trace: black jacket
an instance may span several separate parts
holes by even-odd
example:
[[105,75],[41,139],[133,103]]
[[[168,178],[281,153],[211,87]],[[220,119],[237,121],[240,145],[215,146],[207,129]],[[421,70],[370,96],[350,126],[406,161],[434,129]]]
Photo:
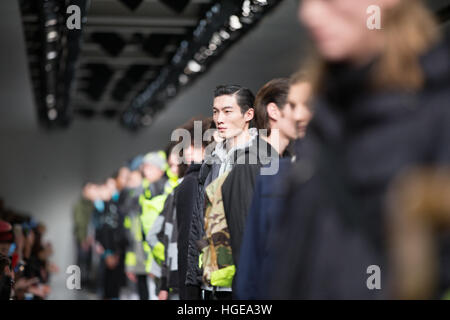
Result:
[[95,213],[98,217],[99,223],[96,232],[96,240],[104,247],[105,251],[116,254],[123,255],[128,244],[127,237],[123,224],[124,222],[124,217],[120,211],[119,213],[118,203],[112,200],[105,202],[105,209],[101,213],[97,211]]
[[[256,148],[247,148],[238,151],[235,155],[236,158],[244,158],[249,159],[253,156],[256,161],[252,162],[248,161],[242,164],[236,164],[231,171],[222,186],[222,198],[230,236],[233,260],[235,266],[238,267],[241,246],[246,219],[249,211],[251,202],[253,195],[256,179],[260,172],[262,164],[267,164],[271,161],[271,157],[279,159],[279,154],[266,142],[258,137],[257,140]],[[266,148],[267,153],[259,152],[260,148]],[[243,163],[237,161],[236,159],[236,163]]]
[[165,259],[162,263],[161,268],[161,278],[160,289],[165,290],[174,289],[177,293],[179,289],[178,276],[178,256],[177,247],[178,227],[176,219],[176,207],[178,191],[177,187],[167,198],[164,205],[164,208],[158,218],[163,220],[161,227],[161,230],[158,235],[158,238],[164,246]]
[[205,187],[207,178],[213,166],[204,162],[200,168],[195,182],[195,176],[194,172],[188,180],[184,179],[183,184],[186,181],[188,188],[194,188],[190,191],[195,195],[194,200],[190,228],[188,238],[188,243],[187,264],[185,285],[188,286],[200,287],[202,283],[202,272],[199,266],[199,257],[200,253],[197,241],[201,240],[205,236],[204,225]]
[[177,187],[176,217],[178,230],[178,237],[177,241],[178,253],[178,272],[179,284],[178,284],[180,299],[184,300],[187,299],[186,289],[186,285],[185,285],[188,260],[189,234],[190,234],[192,218],[195,206],[195,202],[198,194],[198,175],[202,164],[191,164],[188,169],[181,184]]
[[[368,83],[370,66],[356,70],[342,64],[330,66],[323,90],[317,100],[315,116],[309,128],[302,150],[302,160],[292,169],[289,195],[274,238],[271,251],[274,267],[266,276],[269,280],[269,298],[282,299],[372,299],[389,297],[387,290],[390,276],[386,258],[387,248],[385,227],[384,202],[388,186],[397,175],[408,166],[450,164],[450,51],[447,45],[441,44],[431,50],[421,61],[426,75],[426,85],[420,92],[410,93],[399,91],[376,91],[370,88]],[[381,269],[381,290],[368,290],[366,283],[368,278],[367,269],[370,265],[378,265]]]

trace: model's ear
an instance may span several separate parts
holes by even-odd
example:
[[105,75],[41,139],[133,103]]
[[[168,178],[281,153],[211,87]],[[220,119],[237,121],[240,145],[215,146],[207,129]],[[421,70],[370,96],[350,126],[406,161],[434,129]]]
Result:
[[254,110],[253,108],[250,108],[245,112],[244,117],[245,121],[248,122],[249,122],[254,119]]
[[273,120],[277,121],[280,117],[280,111],[276,104],[272,102],[267,105],[267,112],[270,119]]

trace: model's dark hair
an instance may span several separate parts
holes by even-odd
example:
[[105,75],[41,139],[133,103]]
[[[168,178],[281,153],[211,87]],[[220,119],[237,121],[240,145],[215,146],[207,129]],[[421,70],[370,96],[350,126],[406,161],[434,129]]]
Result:
[[282,110],[286,104],[288,95],[289,94],[290,80],[286,78],[277,78],[279,79],[274,79],[269,82],[262,87],[257,94],[255,101],[255,120],[257,129],[267,129],[267,135],[270,136],[271,132],[270,122],[269,115],[267,110],[267,106],[271,103],[276,104],[279,109]]
[[237,85],[221,85],[216,88],[214,94],[214,99],[221,96],[228,95],[236,96],[237,103],[241,110],[242,114],[243,114],[250,109],[254,107],[255,97],[251,90],[247,88]]

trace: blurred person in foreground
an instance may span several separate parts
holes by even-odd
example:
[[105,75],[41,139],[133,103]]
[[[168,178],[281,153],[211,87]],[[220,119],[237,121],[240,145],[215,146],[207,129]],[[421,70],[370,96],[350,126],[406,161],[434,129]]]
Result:
[[[401,171],[410,166],[423,165],[435,166],[448,164],[450,160],[450,67],[448,42],[442,38],[434,18],[421,1],[415,0],[300,0],[299,17],[310,33],[317,53],[307,66],[312,77],[315,116],[310,125],[302,150],[302,157],[290,174],[288,199],[271,242],[270,259],[276,262],[266,276],[268,283],[267,298],[278,299],[374,299],[390,297],[389,284],[391,280],[386,260],[385,197],[389,184]],[[367,8],[375,4],[381,8],[381,29],[369,30]],[[370,290],[369,266],[378,266],[381,271],[380,279],[373,281],[378,289]],[[448,265],[441,270],[450,270]]]
[[[238,253],[240,257],[235,280],[235,288],[234,297],[238,299],[263,299],[267,294],[265,286],[267,282],[263,275],[266,269],[270,269],[270,265],[277,262],[267,259],[267,240],[272,232],[275,219],[281,214],[280,209],[285,200],[288,175],[293,162],[302,157],[300,153],[280,159],[278,172],[274,175],[261,175],[256,179],[254,193],[252,197],[247,219],[242,237],[242,248]],[[266,118],[273,128],[278,128],[281,141],[285,144],[300,144],[305,136],[307,127],[312,117],[312,111],[309,104],[311,96],[311,85],[307,76],[302,72],[297,72],[287,81],[285,97],[281,109],[275,109],[269,99],[261,99],[267,101],[258,107],[258,102],[255,109],[267,110],[264,117],[264,112],[259,111],[260,116],[257,121],[262,121]]]

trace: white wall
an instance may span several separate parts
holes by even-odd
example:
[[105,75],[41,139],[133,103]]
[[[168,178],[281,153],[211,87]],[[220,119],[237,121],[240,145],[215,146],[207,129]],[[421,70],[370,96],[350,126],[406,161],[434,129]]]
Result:
[[75,128],[67,132],[55,133],[36,132],[38,131],[4,133],[0,135],[0,148],[1,152],[0,167],[0,197],[4,197],[6,206],[25,213],[31,214],[39,221],[45,222],[48,231],[44,239],[52,242],[55,254],[51,259],[62,269],[55,279],[56,289],[60,292],[69,294],[61,289],[65,279],[64,271],[67,266],[75,263],[72,236],[71,206],[79,196],[85,170],[85,153],[80,135],[80,131]]

